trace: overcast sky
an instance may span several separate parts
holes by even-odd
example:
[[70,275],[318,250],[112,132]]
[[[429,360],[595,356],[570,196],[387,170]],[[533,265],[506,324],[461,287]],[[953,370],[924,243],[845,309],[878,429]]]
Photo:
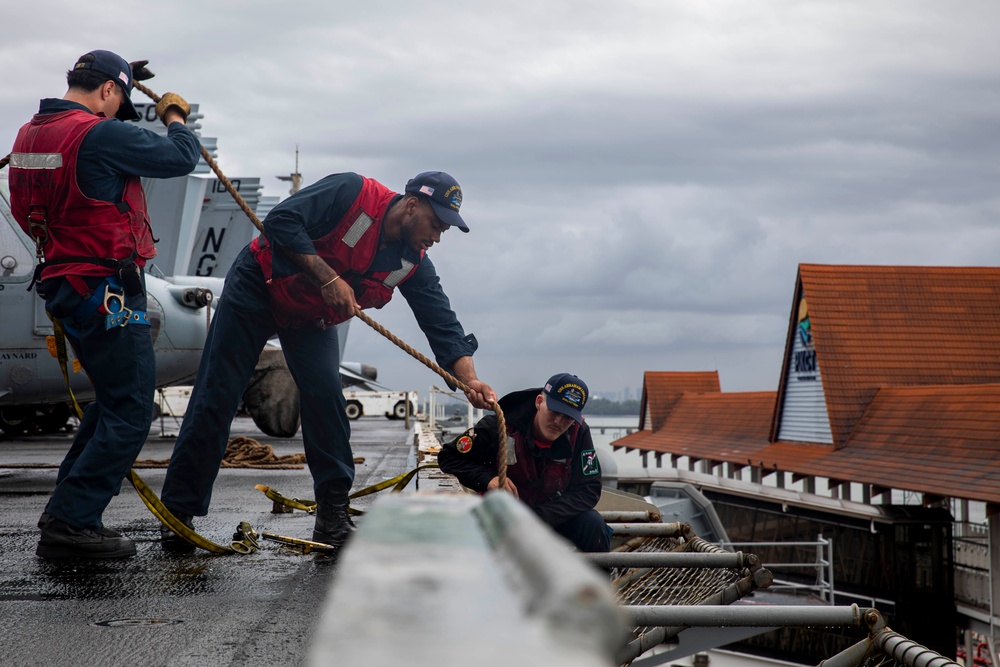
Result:
[[[297,144],[305,185],[333,172],[357,171],[398,190],[419,170],[450,171],[464,187],[463,214],[473,233],[449,232],[431,254],[460,320],[481,342],[475,361],[481,377],[501,393],[541,383],[554,372],[579,374],[595,392],[639,389],[645,370],[719,370],[723,391],[776,389],[798,263],[995,265],[1000,244],[1000,5],[993,0],[730,1],[514,0],[489,3],[391,0],[266,2],[79,3],[42,0],[3,8],[0,32],[0,143],[8,147],[41,98],[65,94],[64,74],[80,54],[95,48],[113,49],[129,60],[149,58],[155,92],[175,91],[201,106],[203,135],[218,137],[218,163],[229,176],[263,176],[266,195],[287,195],[289,186],[274,177],[292,172]],[[354,322],[345,357],[377,365],[382,383],[422,391],[441,380],[360,322]],[[428,349],[403,300],[399,298],[372,316],[412,345]]]

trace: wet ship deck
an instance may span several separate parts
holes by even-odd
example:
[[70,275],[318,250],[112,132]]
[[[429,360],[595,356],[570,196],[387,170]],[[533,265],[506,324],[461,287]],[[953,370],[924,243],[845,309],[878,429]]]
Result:
[[[105,523],[138,541],[138,556],[124,561],[48,563],[33,556],[38,534],[35,523],[54,484],[57,466],[70,443],[70,434],[15,439],[0,435],[0,615],[0,645],[4,645],[4,664],[44,665],[61,663],[115,665],[249,665],[304,664],[320,609],[337,567],[316,557],[288,553],[270,544],[253,556],[168,555],[159,548],[159,525],[127,482],[105,513]],[[223,469],[217,481],[209,517],[196,521],[197,530],[216,542],[227,542],[240,520],[250,521],[258,530],[310,538],[313,518],[305,513],[271,514],[272,503],[253,486],[264,483],[289,497],[312,498],[311,478],[307,470]],[[416,462],[411,433],[401,421],[363,418],[354,423],[352,447],[366,462],[357,465],[357,485],[369,485],[411,469]],[[279,440],[262,435],[248,418],[235,420],[232,435],[246,435],[273,446],[277,455],[302,453],[301,436]],[[163,438],[157,421],[139,458],[160,460],[170,456],[177,423],[166,416]],[[141,475],[157,492],[162,484],[164,469],[141,469]],[[357,499],[357,507],[366,507],[374,497]],[[54,467],[15,467],[11,465],[45,465]]]

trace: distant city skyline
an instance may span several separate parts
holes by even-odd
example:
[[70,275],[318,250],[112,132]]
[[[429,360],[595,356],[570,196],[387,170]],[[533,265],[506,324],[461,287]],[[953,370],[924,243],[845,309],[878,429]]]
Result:
[[617,391],[611,390],[597,390],[591,389],[592,398],[600,398],[611,401],[620,402],[632,400],[637,400],[641,398],[641,391],[637,391],[637,395],[633,396],[632,391],[630,386],[626,386],[621,390]]

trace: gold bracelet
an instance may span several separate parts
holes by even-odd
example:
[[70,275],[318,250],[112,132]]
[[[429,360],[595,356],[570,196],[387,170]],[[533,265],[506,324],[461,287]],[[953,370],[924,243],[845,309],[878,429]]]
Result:
[[321,290],[330,285],[340,278],[341,277],[337,274],[334,278],[322,285],[320,287]]

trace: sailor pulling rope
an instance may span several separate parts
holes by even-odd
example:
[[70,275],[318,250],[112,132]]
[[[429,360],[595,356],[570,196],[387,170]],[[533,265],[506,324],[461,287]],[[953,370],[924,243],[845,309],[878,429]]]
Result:
[[[247,553],[254,549],[245,549],[233,542],[233,546],[216,544],[200,536],[171,513],[133,469],[128,477],[147,506],[165,525],[189,542],[215,553]],[[356,307],[354,314],[367,324],[443,378],[451,385],[459,388],[468,394],[472,393],[471,388],[364,314],[360,307]],[[200,146],[201,155],[239,206],[259,231],[263,233],[263,225],[205,148]],[[498,470],[499,489],[506,489],[507,453],[506,427],[503,413],[498,402],[494,400],[491,407],[497,415],[499,435]],[[141,71],[133,72],[133,85],[158,104],[165,100],[135,79],[146,79],[153,75],[144,68],[145,63],[138,63]],[[0,159],[0,169],[7,165],[11,159],[9,155]],[[181,106],[188,106],[179,97]],[[170,101],[168,92],[166,102]]]
[[[363,312],[360,308],[356,308],[355,315],[364,322],[396,345],[439,375],[449,383],[467,393],[471,391],[469,387],[457,379],[453,375],[394,335]],[[241,209],[260,232],[264,234],[264,228],[262,223],[205,148],[201,146],[201,153],[203,158]],[[491,407],[497,416],[500,448],[498,452],[498,465],[499,489],[506,489],[507,450],[506,425],[502,410],[498,402],[494,401]],[[145,94],[157,104],[161,101],[160,97],[137,79],[134,84],[136,88]]]

